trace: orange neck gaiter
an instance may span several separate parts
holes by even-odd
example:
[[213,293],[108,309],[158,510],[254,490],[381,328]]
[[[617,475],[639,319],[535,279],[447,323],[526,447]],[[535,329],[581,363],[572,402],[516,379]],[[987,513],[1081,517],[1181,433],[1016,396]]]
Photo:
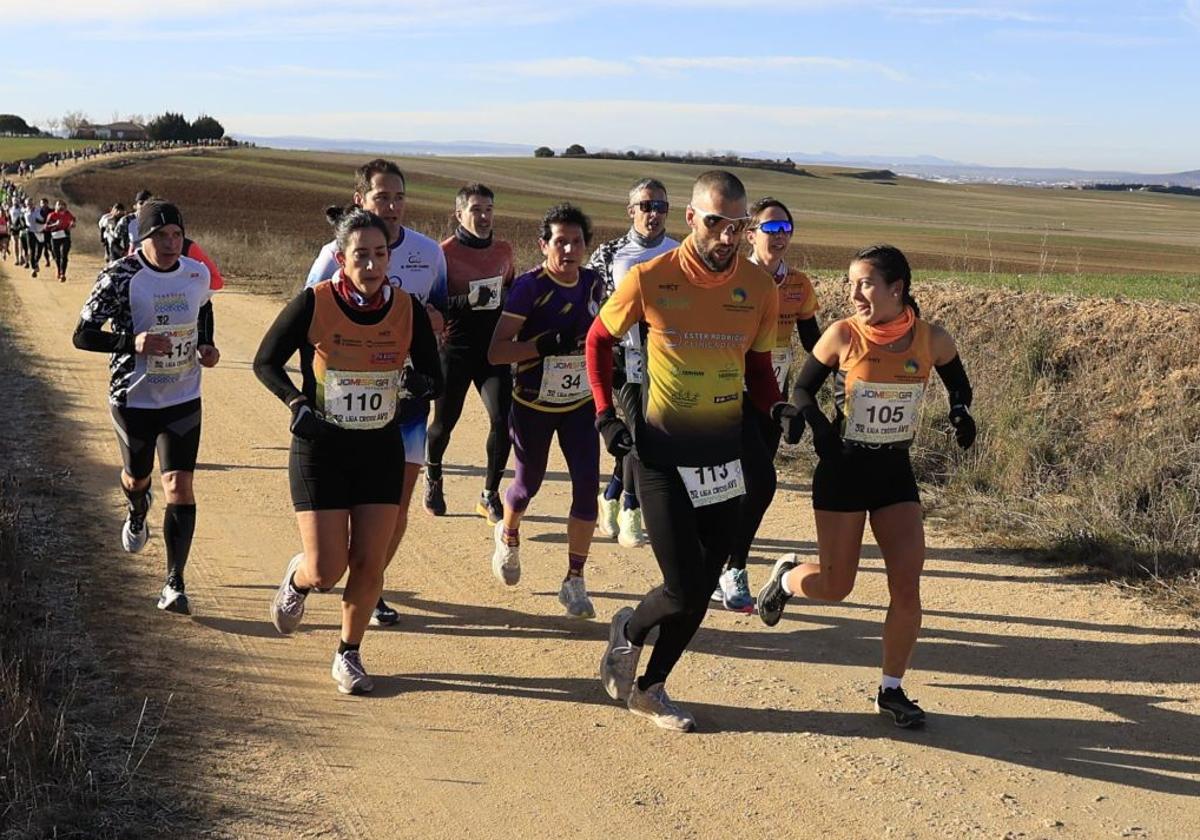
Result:
[[873,325],[859,321],[862,331],[871,343],[883,346],[893,343],[901,339],[912,329],[916,319],[915,314],[911,307],[905,306],[900,316],[889,322]]
[[693,235],[688,235],[679,247],[679,260],[681,268],[687,280],[694,285],[703,288],[711,288],[719,286],[730,280],[737,267],[739,256],[735,255],[729,266],[724,272],[715,273],[704,264],[697,253]]

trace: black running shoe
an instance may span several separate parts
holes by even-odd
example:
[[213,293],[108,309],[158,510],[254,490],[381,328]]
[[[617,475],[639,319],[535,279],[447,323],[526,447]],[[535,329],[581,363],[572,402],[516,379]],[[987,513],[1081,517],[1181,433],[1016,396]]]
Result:
[[476,505],[476,512],[487,519],[490,524],[494,524],[500,521],[503,517],[503,505],[497,491],[482,493]]
[[777,560],[767,581],[760,590],[757,600],[757,606],[760,619],[768,626],[775,626],[779,621],[783,613],[784,607],[791,596],[782,588],[782,579],[783,575],[798,565],[795,554],[788,553]]
[[435,516],[444,516],[447,510],[442,487],[442,479],[431,479],[426,476],[424,498],[423,503],[426,510],[431,514]]
[[926,714],[916,703],[908,698],[901,687],[879,690],[875,703],[876,710],[881,714],[890,715],[897,727],[906,728],[922,726],[925,722]]
[[370,626],[390,626],[395,624],[399,618],[399,613],[380,598],[376,606],[373,611],[370,621]]

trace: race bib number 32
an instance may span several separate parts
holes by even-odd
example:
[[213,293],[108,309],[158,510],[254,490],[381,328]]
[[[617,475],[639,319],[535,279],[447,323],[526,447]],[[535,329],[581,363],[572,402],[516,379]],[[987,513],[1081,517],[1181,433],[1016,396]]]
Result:
[[563,405],[578,402],[590,395],[591,391],[587,377],[585,356],[580,355],[570,356],[548,356],[543,359],[543,373],[538,397],[539,401],[550,404]]
[[919,406],[924,388],[922,384],[876,383],[857,381],[847,396],[847,416],[844,440],[871,445],[880,445],[910,441],[914,437]]
[[376,372],[331,371],[326,372],[324,387],[324,412],[326,420],[342,428],[351,429],[377,429],[387,425],[395,416],[398,397],[398,374],[394,371]]
[[693,507],[699,508],[732,499],[745,494],[745,488],[741,460],[735,460],[727,463],[713,466],[693,467],[677,467]]

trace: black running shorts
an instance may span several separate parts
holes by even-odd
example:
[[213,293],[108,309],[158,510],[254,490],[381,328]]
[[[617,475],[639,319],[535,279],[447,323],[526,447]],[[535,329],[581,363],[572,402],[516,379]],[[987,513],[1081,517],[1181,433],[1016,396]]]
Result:
[[851,446],[847,446],[836,455],[820,458],[812,476],[812,503],[815,510],[838,512],[874,511],[898,503],[920,501],[918,488],[907,449],[890,448],[874,450]]
[[157,451],[161,473],[184,471],[191,472],[195,470],[201,434],[201,399],[196,399],[164,408],[135,408],[112,406],[111,411],[125,472],[138,481],[149,476],[153,471],[155,451]]
[[399,428],[394,427],[376,432],[335,432],[315,442],[293,436],[289,460],[289,478],[294,511],[343,510],[366,504],[400,504],[405,470],[405,451]]

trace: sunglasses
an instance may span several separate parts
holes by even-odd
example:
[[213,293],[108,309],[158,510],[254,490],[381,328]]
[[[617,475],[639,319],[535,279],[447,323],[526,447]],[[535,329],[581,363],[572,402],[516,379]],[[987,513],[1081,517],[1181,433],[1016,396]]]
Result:
[[712,231],[724,222],[726,223],[721,234],[738,235],[744,232],[751,222],[751,216],[729,217],[689,205],[695,214],[699,216],[707,230]]
[[656,212],[662,214],[669,212],[670,205],[668,201],[664,200],[644,200],[631,205],[644,213]]
[[768,235],[781,234],[792,234],[794,228],[792,222],[787,220],[770,220],[759,223],[754,229]]

